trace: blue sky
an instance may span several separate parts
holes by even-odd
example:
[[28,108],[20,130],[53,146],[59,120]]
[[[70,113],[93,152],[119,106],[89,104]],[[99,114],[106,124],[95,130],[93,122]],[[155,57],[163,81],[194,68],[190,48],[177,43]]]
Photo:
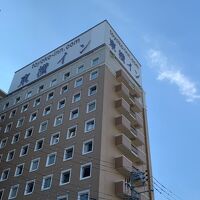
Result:
[[[200,3],[194,0],[186,1],[174,0],[163,1],[153,0],[149,1],[121,0],[87,0],[83,1],[79,0],[68,1],[62,0],[20,0],[22,1],[1,0],[0,7],[0,88],[7,91],[15,71],[60,45],[103,20],[108,20],[140,62],[142,64],[143,84],[146,94],[153,169],[154,176],[162,183],[178,195],[170,199],[195,200],[199,200],[200,193],[199,189],[200,170],[199,142],[200,140],[199,116],[200,110],[200,69],[198,60],[200,49],[200,29],[198,21],[200,17],[199,9]],[[156,200],[163,200],[167,198],[155,191],[156,196]]]

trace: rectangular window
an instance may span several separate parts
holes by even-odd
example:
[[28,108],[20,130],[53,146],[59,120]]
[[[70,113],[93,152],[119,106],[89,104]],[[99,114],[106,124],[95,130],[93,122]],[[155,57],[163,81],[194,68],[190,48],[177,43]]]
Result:
[[44,138],[37,140],[35,146],[34,151],[38,151],[42,149],[44,141]]
[[45,121],[41,123],[39,129],[39,133],[46,131],[48,127],[48,121]]
[[95,119],[91,119],[85,122],[85,132],[89,132],[95,129]]
[[70,72],[68,72],[63,75],[63,80],[67,80],[70,76]]
[[92,101],[87,104],[87,113],[91,112],[96,110],[96,100]]
[[13,176],[18,176],[22,175],[24,167],[24,164],[21,164],[17,165],[17,166],[15,170],[15,175]]
[[77,73],[82,73],[84,70],[84,65],[80,65],[82,66],[77,67]]
[[50,87],[52,87],[56,85],[57,81],[57,79],[53,79],[50,83]]
[[72,147],[69,147],[64,150],[64,154],[63,161],[69,160],[73,158],[74,150],[74,146],[70,146]]
[[25,136],[24,138],[27,138],[32,136],[34,128],[33,130],[33,127],[29,127],[31,128],[26,129]]
[[[4,189],[1,189],[0,192],[0,200],[3,200]],[[67,198],[66,200],[68,200]]]
[[76,78],[74,85],[75,88],[81,86],[83,83],[83,78],[82,77],[77,79]]
[[49,175],[44,177],[43,178],[41,190],[46,190],[51,188],[52,179],[53,175]]
[[22,112],[24,112],[28,110],[28,104],[26,104],[22,106],[21,111]]
[[92,66],[95,66],[99,64],[99,57],[98,57],[92,60]]
[[93,86],[91,86],[88,90],[88,96],[91,96],[96,94],[97,92],[97,86],[95,85]]
[[29,122],[31,122],[35,120],[36,120],[37,116],[37,112],[35,112],[31,114],[29,120]]
[[43,91],[44,89],[44,85],[40,85],[38,88],[38,93]]
[[[62,196],[58,196],[56,200],[68,200],[68,195],[64,195]],[[1,200],[1,199],[0,198],[0,200]]]
[[72,138],[76,136],[77,128],[77,126],[73,126],[69,128],[68,127],[67,135],[67,139],[68,139]]
[[47,101],[53,99],[54,95],[54,92],[51,92],[47,94],[47,98],[46,99]]
[[40,158],[35,158],[37,159],[32,160],[30,166],[29,172],[32,172],[38,170],[40,161]]
[[8,109],[9,103],[10,102],[8,102],[4,105],[3,109],[4,111],[7,107]]
[[40,103],[40,98],[38,98],[34,100],[33,108],[34,107],[35,107],[39,105]]
[[93,139],[88,140],[83,142],[82,154],[84,155],[92,152],[93,150]]
[[19,103],[21,98],[20,97],[20,96],[15,99],[15,104]]
[[13,135],[12,142],[11,143],[13,144],[18,142],[20,137],[20,133],[17,133]]
[[85,191],[78,192],[78,200],[90,200],[89,194],[89,190],[85,190]]
[[81,97],[81,93],[79,92],[73,95],[72,103],[80,101]]
[[67,100],[63,99],[59,101],[57,107],[57,109],[61,109],[65,107],[65,103],[66,101]]
[[63,94],[67,92],[68,90],[68,85],[66,85],[62,87],[60,93],[61,94]]
[[96,71],[92,71],[90,74],[90,80],[93,80],[97,78],[98,76],[98,70],[94,70]]
[[58,126],[62,124],[63,118],[63,114],[62,114],[58,116],[57,115],[54,121],[54,126]]
[[78,118],[79,113],[79,109],[77,108],[73,110],[70,112],[70,118],[69,119],[71,120],[77,118]]
[[30,91],[26,93],[26,97],[25,98],[27,99],[31,97],[32,95],[32,91]]
[[83,180],[91,177],[92,165],[92,163],[86,163],[88,164],[81,165],[80,174],[80,180]]
[[5,138],[1,140],[0,145],[0,149],[4,148],[6,145],[8,138]]
[[15,116],[16,114],[16,109],[12,110],[9,116],[9,118],[11,118]]
[[43,116],[45,116],[49,114],[50,114],[51,110],[51,105],[50,105],[46,107],[45,107],[43,112]]
[[4,132],[7,133],[10,131],[11,131],[12,126],[12,122],[8,124],[7,124],[5,129]]
[[0,120],[2,123],[5,119],[5,114],[4,114],[0,116]]
[[7,180],[9,175],[10,169],[6,169],[2,172],[1,177],[1,181],[3,181]]
[[55,164],[56,160],[56,156],[57,154],[55,151],[54,153],[48,154],[46,162],[46,167],[50,166]]
[[7,162],[13,160],[14,159],[15,151],[16,150],[12,150],[8,152],[6,160]]
[[20,153],[20,157],[24,156],[28,154],[29,144],[22,146]]
[[19,184],[16,185],[12,186],[11,186],[9,194],[8,199],[13,199],[17,197],[18,187],[19,189]]
[[50,142],[50,145],[54,145],[58,143],[59,143],[60,133],[59,131],[58,133],[56,133],[52,134]]
[[27,181],[26,184],[25,188],[24,195],[29,195],[33,193],[35,184],[35,180],[30,180],[32,181]]
[[70,182],[71,174],[71,169],[69,169],[67,170],[61,171],[60,180],[60,185],[64,185],[69,183]]
[[22,126],[23,126],[24,120],[24,118],[20,118],[17,123],[17,126],[16,127],[18,128]]

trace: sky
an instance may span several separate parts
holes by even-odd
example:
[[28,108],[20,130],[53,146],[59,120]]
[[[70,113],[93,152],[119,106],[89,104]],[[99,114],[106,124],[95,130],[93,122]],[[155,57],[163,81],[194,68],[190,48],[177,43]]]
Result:
[[23,0],[19,1],[9,0],[0,0],[0,88],[7,92],[12,80],[15,71],[31,62],[100,22],[106,18],[142,65],[142,72],[143,86],[146,93],[146,97],[148,116],[149,135],[150,139],[153,176],[168,189],[169,196],[160,189],[162,194],[155,190],[156,200],[174,199],[185,200],[191,199],[194,200],[199,200],[200,192],[199,188],[200,172],[199,173],[200,165],[199,147],[200,135],[199,121],[200,105],[200,71],[199,62],[197,58],[200,57],[200,28],[199,24],[200,12],[199,13],[200,2],[193,0],[188,1],[174,0],[161,1],[157,0],[146,1],[142,0],[138,1],[134,0],[67,0]]

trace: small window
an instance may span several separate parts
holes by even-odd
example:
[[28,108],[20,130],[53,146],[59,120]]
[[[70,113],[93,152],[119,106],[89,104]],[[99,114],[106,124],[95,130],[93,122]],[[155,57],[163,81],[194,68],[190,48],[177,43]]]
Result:
[[55,120],[54,121],[54,126],[58,126],[62,124],[63,118],[63,113],[62,115],[56,116]]
[[33,133],[33,129],[34,131],[33,127],[29,127],[31,128],[26,129],[25,136],[25,138],[31,137]]
[[92,71],[90,74],[90,80],[93,80],[97,78],[98,76],[98,70],[94,70],[96,71]]
[[70,76],[70,72],[68,72],[63,75],[63,80],[67,80]]
[[52,87],[56,85],[57,81],[57,79],[53,79],[50,83],[50,87]]
[[32,172],[38,170],[40,161],[40,158],[35,158],[37,159],[32,160],[30,166],[29,172]]
[[35,146],[34,151],[38,151],[42,149],[44,141],[44,139],[39,139],[38,141],[37,139]]
[[26,182],[25,191],[24,190],[24,195],[29,195],[33,193],[35,184],[35,180],[31,180],[31,181]]
[[54,92],[51,92],[47,94],[47,100],[46,98],[47,101],[53,99],[54,95]]
[[46,162],[46,167],[50,166],[55,164],[56,160],[56,156],[57,154],[55,151],[54,153],[48,154]]
[[22,175],[24,167],[24,164],[21,164],[17,165],[17,166],[15,170],[15,175],[13,176],[18,176]]
[[6,145],[8,138],[5,138],[1,140],[0,145],[0,149],[4,148]]
[[81,97],[81,93],[79,93],[81,92],[77,93],[74,95],[73,96],[72,103],[80,101]]
[[77,128],[77,126],[73,126],[72,128],[71,126],[68,130],[67,135],[67,139],[68,139],[72,138],[76,136]]
[[85,132],[89,132],[95,129],[95,119],[92,119],[85,122]]
[[34,107],[35,107],[39,105],[40,103],[40,98],[38,98],[34,100],[33,108]]
[[66,85],[62,87],[60,93],[61,94],[63,94],[67,92],[68,90],[68,85]]
[[22,146],[20,153],[20,157],[24,156],[28,154],[29,144]]
[[28,104],[26,104],[22,106],[21,112],[24,112],[28,110]]
[[80,176],[80,180],[83,180],[91,177],[92,165],[92,163],[86,163],[88,164],[81,165]]
[[45,107],[43,112],[43,116],[45,116],[49,114],[50,114],[51,110],[51,105],[50,105],[46,107]]
[[20,118],[17,123],[17,126],[16,127],[18,128],[22,126],[23,126],[24,120],[24,118]]
[[13,160],[14,159],[15,151],[16,150],[12,150],[8,152],[6,160],[7,162]]
[[82,77],[75,80],[75,82],[74,87],[78,87],[82,85],[83,83],[83,78]]
[[83,143],[83,147],[82,152],[83,156],[85,154],[87,154],[93,151],[93,139],[89,140],[88,140]]
[[48,121],[45,121],[41,123],[39,129],[39,133],[46,131],[48,127]]
[[57,109],[61,109],[65,107],[65,103],[66,101],[67,100],[63,99],[59,101],[57,107]]
[[92,101],[87,104],[87,113],[91,112],[96,110],[96,100]]
[[7,180],[9,175],[10,169],[6,169],[2,172],[1,177],[1,181],[3,181]]
[[5,114],[4,114],[0,116],[0,120],[2,123],[5,119]]
[[[68,195],[64,195],[62,196],[58,196],[56,200],[68,200]],[[1,200],[1,199],[0,198],[0,200]]]
[[[3,200],[4,190],[5,189],[1,189],[0,192],[0,200]],[[66,200],[68,200],[67,198]],[[62,200],[62,199],[61,198],[61,200]]]
[[57,133],[52,134],[50,142],[50,145],[54,145],[58,143],[59,143],[60,133],[59,132]]
[[8,199],[13,199],[17,197],[18,187],[19,189],[19,184],[17,185],[11,186]]
[[82,191],[78,193],[78,200],[90,200],[89,194],[89,190],[84,190],[86,191]]
[[18,142],[20,137],[20,133],[17,133],[13,135],[12,142],[11,143],[13,144]]
[[61,170],[60,181],[60,185],[64,185],[70,183],[71,173],[71,169],[66,170],[62,171]]
[[51,188],[52,179],[53,175],[49,175],[44,177],[43,178],[41,190],[46,190]]
[[72,147],[69,147],[64,150],[64,154],[63,161],[69,160],[73,158],[74,150],[74,146],[70,146]]
[[36,120],[37,116],[37,112],[35,112],[31,114],[29,120],[29,122],[31,122],[35,120]]
[[32,91],[30,91],[26,93],[26,97],[25,98],[27,99],[31,97],[32,95]]
[[15,109],[11,111],[9,118],[11,118],[15,116],[16,114],[16,109]]
[[7,124],[5,129],[4,132],[7,133],[10,131],[11,131],[12,126],[12,122],[8,124]]
[[43,91],[44,89],[44,85],[40,85],[38,88],[38,93]]
[[79,109],[77,108],[73,110],[70,112],[70,120],[77,118],[79,114]]
[[95,85],[93,86],[91,86],[88,90],[88,96],[92,96],[92,95],[96,94],[97,90],[97,86]]
[[95,66],[99,64],[99,57],[98,57],[92,60],[92,66]]
[[15,99],[15,104],[19,103],[21,98],[20,97],[20,96]]
[[4,106],[3,110],[6,110],[4,109],[8,108],[9,104],[9,102],[7,102]]
[[77,73],[82,73],[84,70],[84,65],[82,65],[77,68]]

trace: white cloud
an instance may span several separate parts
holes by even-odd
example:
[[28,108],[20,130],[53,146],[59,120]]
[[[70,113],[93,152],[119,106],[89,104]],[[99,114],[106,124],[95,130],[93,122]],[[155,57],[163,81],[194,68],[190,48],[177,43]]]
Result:
[[173,84],[177,86],[180,92],[186,99],[186,101],[191,102],[192,102],[197,99],[200,99],[200,96],[197,91],[196,84],[185,75],[176,67],[172,65],[171,64],[166,56],[160,51],[154,49],[150,49],[148,53],[148,60],[150,60],[151,65],[158,73],[158,80],[163,81],[161,80],[166,80]]

